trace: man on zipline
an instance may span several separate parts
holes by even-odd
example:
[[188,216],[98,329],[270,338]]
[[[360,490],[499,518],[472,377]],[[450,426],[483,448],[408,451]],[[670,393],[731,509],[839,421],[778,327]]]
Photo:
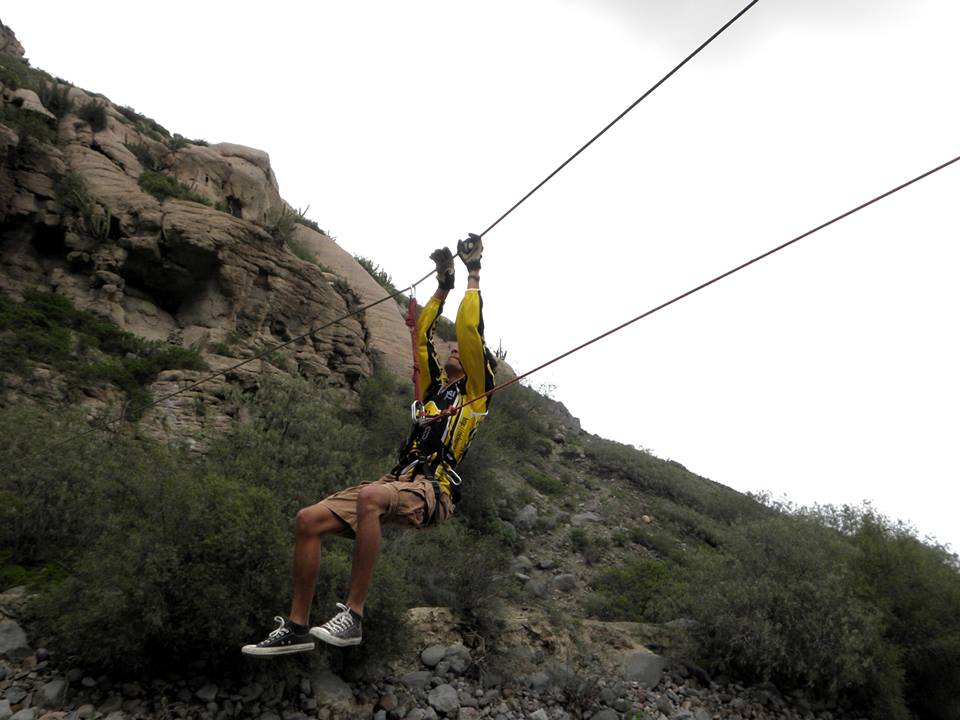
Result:
[[[493,387],[496,362],[483,339],[482,301],[479,290],[482,244],[480,236],[472,235],[458,243],[458,254],[468,269],[468,285],[456,318],[457,345],[441,368],[433,342],[434,327],[455,277],[453,255],[445,247],[430,254],[437,267],[438,288],[421,312],[417,324],[420,399],[427,421],[417,421],[392,471],[378,480],[342,490],[297,513],[293,571],[293,599],[289,618],[276,617],[280,625],[258,644],[243,646],[242,653],[253,655],[277,655],[314,650],[314,637],[339,647],[360,644],[364,606],[379,549],[382,523],[418,529],[440,524],[451,516],[460,497],[460,479],[455,472],[487,410],[488,396],[454,411]],[[309,617],[319,568],[321,535],[335,534],[355,539],[349,595],[337,614],[323,625],[309,628]]]

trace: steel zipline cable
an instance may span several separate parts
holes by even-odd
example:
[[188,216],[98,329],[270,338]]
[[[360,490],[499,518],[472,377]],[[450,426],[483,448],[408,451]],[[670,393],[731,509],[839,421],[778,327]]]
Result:
[[657,82],[561,164],[481,233],[481,238],[494,228],[590,146],[684,66],[751,9],[760,0],[752,0],[741,10]]
[[[481,237],[489,232],[611,128],[738,20],[760,0],[752,0],[748,4],[707,39],[573,154],[481,233]],[[243,360],[225,369],[214,373],[153,401],[138,409],[143,412],[164,402],[249,363],[263,358],[274,352],[335,324],[342,322],[386,301],[397,297],[408,290],[414,292],[417,285],[437,272],[433,270],[406,288],[395,292],[357,309],[320,327],[269,348],[254,356]],[[58,442],[44,447],[24,458],[29,459],[70,443],[99,430],[105,430],[125,419],[127,407],[119,417],[104,421]]]
[[573,354],[629,326],[714,284],[800,241],[940,171],[960,161],[960,156],[957,156],[813,228],[761,254],[682,293],[599,335],[594,337],[522,374],[496,386],[460,406],[446,410],[430,418],[431,422],[460,411],[465,407],[483,398],[488,397]]

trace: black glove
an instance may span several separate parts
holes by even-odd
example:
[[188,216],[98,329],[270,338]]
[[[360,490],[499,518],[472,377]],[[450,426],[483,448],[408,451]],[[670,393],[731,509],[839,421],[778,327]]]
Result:
[[446,248],[439,248],[432,252],[429,258],[434,261],[436,265],[436,270],[439,288],[443,290],[448,290],[453,289],[455,282],[455,270],[453,260],[453,256],[450,250]]
[[458,254],[466,266],[468,270],[479,270],[481,266],[481,260],[483,247],[481,237],[470,232],[467,239],[459,241],[457,246]]

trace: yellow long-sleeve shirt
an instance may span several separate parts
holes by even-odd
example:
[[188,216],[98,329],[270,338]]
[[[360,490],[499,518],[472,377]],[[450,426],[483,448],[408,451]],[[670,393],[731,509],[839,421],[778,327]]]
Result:
[[469,401],[480,396],[494,386],[494,372],[487,358],[483,334],[482,299],[478,289],[468,289],[459,307],[456,322],[456,332],[460,361],[465,375],[454,382],[449,382],[437,355],[433,340],[435,325],[442,311],[442,302],[432,297],[420,313],[417,329],[421,398],[425,414],[434,418],[450,407],[461,408],[440,420],[415,425],[408,441],[399,456],[394,472],[408,472],[419,463],[423,471],[433,474],[443,491],[458,501],[460,492],[451,472],[465,455],[479,425],[486,416],[490,398],[483,397],[468,405]]

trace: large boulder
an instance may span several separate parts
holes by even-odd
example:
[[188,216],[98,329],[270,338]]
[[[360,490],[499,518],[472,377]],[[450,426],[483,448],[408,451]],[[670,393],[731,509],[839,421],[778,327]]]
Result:
[[351,686],[330,670],[321,670],[311,676],[311,687],[318,706],[324,708],[335,714],[350,713],[354,708],[354,698]]
[[431,690],[428,694],[428,701],[433,708],[442,713],[447,714],[451,714],[460,707],[459,696],[457,690],[452,686],[448,684],[441,684]]
[[42,707],[49,708],[57,708],[63,705],[66,697],[67,687],[67,681],[63,678],[55,678],[40,687],[36,700]]
[[236,217],[263,225],[268,224],[286,210],[286,205],[280,197],[278,183],[271,167],[268,154],[260,150],[228,143],[207,146],[188,145],[171,156],[169,169],[176,179],[215,204],[219,203]]
[[32,654],[33,650],[29,647],[27,636],[23,629],[16,622],[10,621],[0,622],[0,657],[15,661],[21,660]]
[[667,663],[664,657],[648,652],[633,652],[626,655],[623,660],[623,676],[625,680],[638,683],[642,687],[649,689],[655,688],[661,680]]
[[49,120],[56,121],[56,116],[45,107],[38,96],[34,91],[24,88],[19,88],[11,93],[11,102],[21,110],[31,112]]

